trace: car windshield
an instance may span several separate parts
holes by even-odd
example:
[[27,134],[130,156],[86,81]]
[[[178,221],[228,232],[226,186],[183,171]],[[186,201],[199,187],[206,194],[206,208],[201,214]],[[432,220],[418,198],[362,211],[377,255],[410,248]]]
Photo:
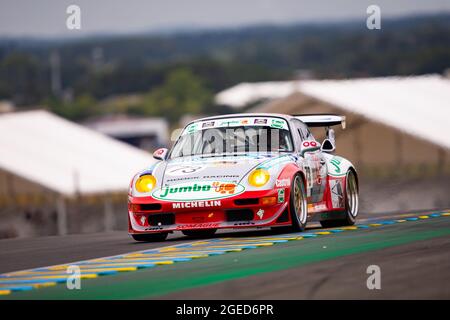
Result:
[[293,152],[293,147],[291,136],[286,121],[282,119],[268,118],[232,118],[230,119],[220,119],[220,121],[205,121],[192,124],[186,127],[182,134],[175,144],[171,153],[171,158],[176,158],[185,156],[202,155],[208,156],[255,152]]

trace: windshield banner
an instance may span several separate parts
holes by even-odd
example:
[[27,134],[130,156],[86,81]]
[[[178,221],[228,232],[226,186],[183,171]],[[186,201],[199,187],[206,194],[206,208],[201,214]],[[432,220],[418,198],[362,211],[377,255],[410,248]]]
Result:
[[183,135],[190,134],[198,131],[207,129],[212,128],[235,127],[248,126],[262,126],[280,129],[288,130],[288,125],[286,120],[280,118],[270,117],[236,117],[234,118],[229,118],[209,120],[196,122],[192,123],[186,127],[182,134]]

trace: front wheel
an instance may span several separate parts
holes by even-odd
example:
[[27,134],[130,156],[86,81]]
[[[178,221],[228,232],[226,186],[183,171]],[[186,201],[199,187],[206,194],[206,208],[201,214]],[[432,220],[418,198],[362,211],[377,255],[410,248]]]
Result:
[[302,231],[305,229],[307,221],[307,199],[304,182],[300,174],[296,174],[292,182],[290,193],[290,211],[292,223],[292,231]]
[[167,232],[163,232],[165,233],[161,233],[141,234],[135,234],[131,235],[132,237],[135,241],[144,242],[154,242],[163,241],[167,238],[168,234]]
[[350,226],[355,224],[359,206],[359,190],[355,172],[351,170],[347,174],[346,178],[345,201],[345,208],[344,212],[345,216],[343,219],[333,220],[325,220],[320,222],[323,228],[328,228],[333,227]]

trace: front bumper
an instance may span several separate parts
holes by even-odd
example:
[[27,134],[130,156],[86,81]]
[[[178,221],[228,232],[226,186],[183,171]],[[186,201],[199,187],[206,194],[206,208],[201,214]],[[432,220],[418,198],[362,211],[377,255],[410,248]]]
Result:
[[284,197],[280,199],[278,189],[261,191],[247,191],[239,195],[223,199],[186,202],[161,201],[150,197],[128,197],[128,217],[130,234],[138,234],[187,230],[204,229],[239,228],[262,227],[280,225],[287,225],[291,223],[288,211],[289,190],[284,188]]

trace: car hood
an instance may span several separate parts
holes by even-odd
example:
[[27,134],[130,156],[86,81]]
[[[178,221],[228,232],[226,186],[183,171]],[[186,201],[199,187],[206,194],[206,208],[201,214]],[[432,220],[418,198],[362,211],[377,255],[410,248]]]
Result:
[[167,161],[162,178],[162,186],[171,186],[176,184],[194,181],[211,180],[225,181],[239,183],[243,177],[256,167],[264,162],[279,156],[279,154],[246,154],[248,155],[202,157],[198,156],[178,158]]

